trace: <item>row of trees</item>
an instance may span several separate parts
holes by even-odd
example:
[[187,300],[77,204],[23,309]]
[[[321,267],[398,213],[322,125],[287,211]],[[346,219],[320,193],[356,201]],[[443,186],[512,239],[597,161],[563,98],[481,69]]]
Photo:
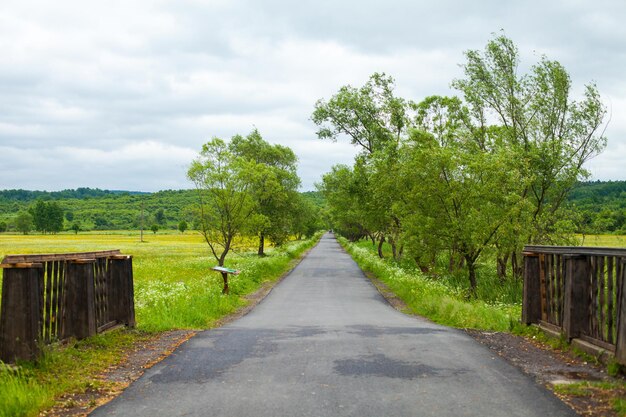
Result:
[[568,193],[578,180],[585,177],[584,163],[604,149],[606,141],[601,131],[605,110],[595,85],[586,85],[581,102],[570,99],[570,77],[561,64],[544,57],[526,73],[520,74],[518,49],[506,36],[495,36],[482,51],[467,51],[463,77],[451,83],[460,93],[460,97],[431,96],[417,103],[394,95],[394,79],[383,74],[375,74],[360,88],[344,86],[330,99],[318,101],[311,119],[319,126],[319,138],[335,140],[346,136],[361,149],[353,166],[335,166],[319,186],[326,198],[336,228],[352,239],[367,237],[378,243],[379,256],[385,240],[391,245],[394,257],[410,257],[424,271],[430,270],[438,256],[448,255],[451,267],[466,265],[471,289],[476,290],[476,264],[487,253],[493,253],[497,259],[498,273],[503,279],[510,265],[514,275],[520,274],[519,253],[525,243],[545,244],[561,242],[576,228],[564,203]]
[[[258,238],[258,256],[264,256],[266,238],[279,245],[286,241],[290,235],[312,235],[318,228],[315,206],[296,192],[301,182],[296,172],[297,158],[290,148],[279,145],[271,145],[263,139],[256,129],[246,136],[236,135],[228,142],[216,137],[204,145],[198,158],[193,161],[187,176],[195,184],[199,201],[198,209],[199,229],[208,245],[211,253],[220,267],[224,265],[226,258],[232,249],[238,236],[254,236]],[[224,293],[228,293],[228,274],[223,272]]]

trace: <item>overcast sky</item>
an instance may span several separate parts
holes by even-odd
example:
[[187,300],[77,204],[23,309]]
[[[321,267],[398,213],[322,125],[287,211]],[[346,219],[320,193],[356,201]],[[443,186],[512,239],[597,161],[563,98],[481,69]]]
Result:
[[310,117],[317,99],[330,97],[343,85],[361,86],[373,72],[384,72],[396,78],[397,95],[416,101],[433,94],[454,94],[449,83],[462,75],[463,51],[483,48],[494,32],[502,30],[519,46],[525,68],[535,63],[542,54],[563,64],[571,75],[576,99],[586,82],[595,82],[611,115],[607,150],[588,165],[595,179],[626,180],[626,3],[622,1],[502,1],[410,1],[324,0],[306,1],[250,0],[171,1],[1,0],[0,11],[0,189],[56,190],[81,187],[146,191],[192,188],[185,175],[188,165],[206,141],[215,136],[226,139],[237,133],[247,134],[256,126],[267,141],[290,146],[298,156],[302,190],[309,190],[334,163],[351,163],[356,150],[348,144],[317,140]]

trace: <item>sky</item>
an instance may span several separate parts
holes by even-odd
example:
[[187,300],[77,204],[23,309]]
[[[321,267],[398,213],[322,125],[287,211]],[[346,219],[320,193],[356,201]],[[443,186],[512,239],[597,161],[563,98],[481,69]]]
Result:
[[544,55],[563,64],[572,78],[572,97],[579,100],[585,84],[595,82],[608,109],[606,122],[607,149],[587,165],[593,179],[626,181],[626,1],[531,0],[431,1],[413,0],[325,0],[307,1],[249,0],[169,1],[141,0],[73,1],[1,0],[0,9],[0,189],[58,190],[81,187],[141,191],[193,188],[185,173],[205,142],[216,136],[225,139],[257,129],[267,142],[289,146],[298,156],[302,190],[314,190],[314,185],[334,164],[351,163],[357,150],[346,141],[322,141],[316,137],[316,127],[310,119],[317,100],[330,98],[342,85],[362,86],[373,72],[383,72],[394,77],[398,96],[418,102],[428,95],[455,95],[450,82],[463,76],[464,50],[482,50],[495,33],[502,31],[519,47],[522,72]]

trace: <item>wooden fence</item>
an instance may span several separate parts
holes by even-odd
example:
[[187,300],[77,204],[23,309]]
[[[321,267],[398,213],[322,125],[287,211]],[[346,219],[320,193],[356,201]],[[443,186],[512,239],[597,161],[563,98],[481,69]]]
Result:
[[578,339],[596,346],[614,355],[619,363],[626,364],[626,294],[624,290],[624,282],[626,278],[626,249],[582,247],[527,246],[524,249],[524,289],[522,319],[525,324],[536,323],[548,329],[561,333],[570,340]]
[[0,265],[3,269],[2,298],[0,309],[0,361],[11,362],[21,359],[31,360],[37,357],[43,344],[64,340],[73,337],[80,339],[99,333],[118,325],[126,325],[131,327],[135,326],[132,262],[131,256],[121,254],[119,250],[61,254],[29,255],[10,255],[5,257]]

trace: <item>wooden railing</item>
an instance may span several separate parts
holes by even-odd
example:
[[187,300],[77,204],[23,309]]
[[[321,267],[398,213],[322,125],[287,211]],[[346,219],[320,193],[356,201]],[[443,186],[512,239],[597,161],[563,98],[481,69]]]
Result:
[[99,333],[117,325],[135,326],[132,263],[132,256],[121,254],[119,250],[61,254],[27,255],[10,255],[5,257],[0,265],[3,269],[2,298],[0,309],[0,361],[11,362],[20,359],[34,359],[40,353],[41,345],[74,337],[80,339]]
[[581,339],[615,355],[617,361],[626,365],[626,295],[624,291],[624,282],[626,278],[626,249],[582,247],[527,246],[524,249],[525,268],[524,277],[523,321],[527,324],[535,323],[554,331],[560,332],[569,339]]

